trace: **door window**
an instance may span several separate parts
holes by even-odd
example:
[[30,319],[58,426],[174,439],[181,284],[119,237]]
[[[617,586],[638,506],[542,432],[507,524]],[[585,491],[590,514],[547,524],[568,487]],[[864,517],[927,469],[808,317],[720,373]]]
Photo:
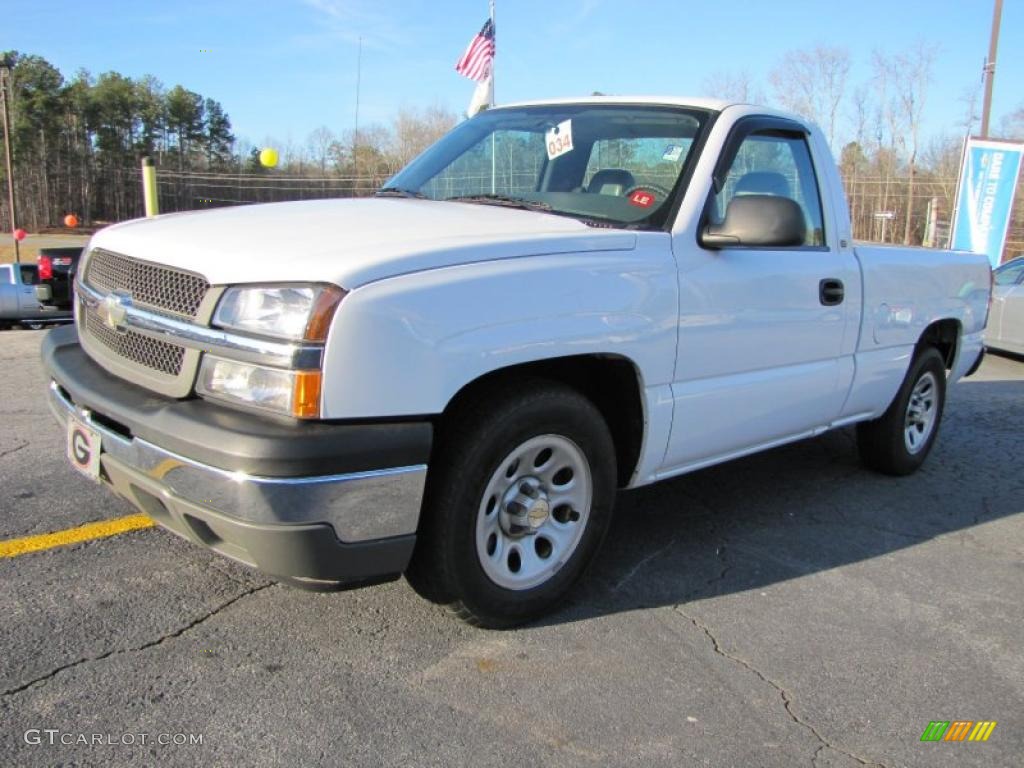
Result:
[[713,212],[719,222],[723,219],[729,203],[735,197],[754,194],[786,197],[796,201],[804,213],[806,224],[806,236],[803,246],[820,247],[825,245],[823,217],[817,182],[809,150],[804,138],[772,131],[752,133],[742,142],[728,171],[722,190],[715,195]]

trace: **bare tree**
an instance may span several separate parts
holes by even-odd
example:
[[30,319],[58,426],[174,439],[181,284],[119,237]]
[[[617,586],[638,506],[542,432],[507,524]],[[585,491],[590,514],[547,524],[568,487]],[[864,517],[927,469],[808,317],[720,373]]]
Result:
[[[881,180],[881,188],[876,200],[878,211],[890,215],[890,192],[906,130],[903,118],[903,113],[895,108],[895,100],[893,96],[893,80],[890,59],[881,51],[875,50],[872,55],[873,79],[875,93],[874,102],[875,161]],[[888,218],[880,218],[879,223],[880,231],[876,238],[882,242],[887,242]],[[895,217],[896,211],[892,210],[891,215]]]
[[1004,138],[1017,140],[1024,139],[1024,104],[1014,112],[1004,116],[1000,121],[999,130],[999,135]]
[[854,140],[863,147],[867,145],[868,135],[868,127],[871,120],[870,112],[872,107],[869,90],[866,85],[860,85],[853,91],[851,109],[849,117],[853,128]]
[[893,86],[892,113],[906,128],[909,176],[908,180],[904,223],[903,244],[910,244],[912,227],[913,199],[922,121],[935,60],[938,54],[938,46],[918,42],[911,50],[888,57],[879,57],[880,64],[886,71],[887,79]]
[[310,133],[307,139],[307,154],[310,160],[317,168],[322,175],[326,175],[328,164],[331,157],[331,147],[338,139],[327,126],[321,126]]
[[947,217],[951,215],[954,205],[955,181],[959,176],[963,145],[962,136],[935,136],[928,141],[921,154],[921,165],[924,169],[920,174],[925,183],[931,181],[930,186],[937,191],[936,196],[941,204],[941,209]]
[[825,129],[830,145],[834,148],[840,108],[845,92],[851,63],[849,52],[845,49],[820,45],[810,50],[797,50],[786,53],[782,60],[771,72],[769,76],[776,100],[785,107],[816,122]]
[[358,133],[350,130],[344,132],[340,140],[331,145],[330,152],[337,172],[351,180],[351,194],[358,196],[370,194],[389,176],[396,172],[399,167],[395,160],[387,151],[392,137],[386,126],[378,124],[360,126]]
[[852,225],[856,229],[865,215],[866,197],[859,181],[869,167],[867,154],[869,137],[868,132],[872,107],[868,87],[862,85],[854,90],[849,118],[853,129],[853,141],[845,145],[840,155],[840,166],[847,189]]
[[457,122],[457,115],[437,104],[423,109],[402,108],[392,121],[392,141],[391,152],[401,167],[405,165],[452,128]]
[[737,71],[718,70],[713,72],[706,77],[702,84],[703,95],[710,97],[737,101],[741,103],[756,104],[761,104],[766,101],[764,92],[754,76],[745,68]]
[[974,126],[980,118],[978,111],[978,105],[981,89],[980,84],[965,88],[962,92],[959,101],[963,104],[964,110],[962,118],[958,125],[961,129],[961,135],[966,136],[970,136],[973,132]]
[[265,147],[272,147],[277,150],[279,157],[279,163],[282,168],[289,168],[292,172],[302,175],[304,155],[302,148],[297,146],[290,131],[284,141],[275,141],[269,138],[266,140]]

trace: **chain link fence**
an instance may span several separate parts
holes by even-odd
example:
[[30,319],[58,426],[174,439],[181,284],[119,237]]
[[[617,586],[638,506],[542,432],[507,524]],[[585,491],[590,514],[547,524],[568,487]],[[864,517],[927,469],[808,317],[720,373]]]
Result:
[[[172,212],[251,204],[327,198],[365,197],[371,195],[385,183],[391,174],[387,172],[343,176],[325,175],[293,175],[275,171],[249,174],[160,171],[157,176],[161,212]],[[902,243],[906,226],[909,177],[849,176],[844,178],[855,239],[869,242]],[[910,243],[948,247],[957,178],[917,177],[914,181],[910,221]],[[1024,189],[1018,188],[1004,255],[1007,259],[1024,251]],[[139,171],[126,169],[120,173],[125,185],[140,185]]]

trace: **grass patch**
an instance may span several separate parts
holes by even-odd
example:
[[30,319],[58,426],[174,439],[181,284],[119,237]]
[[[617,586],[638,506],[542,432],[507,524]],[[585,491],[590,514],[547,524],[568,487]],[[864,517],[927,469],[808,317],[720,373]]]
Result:
[[[45,235],[29,235],[20,244],[20,256],[23,263],[35,263],[39,252],[39,248],[58,247],[64,247],[78,245],[84,246],[89,239],[89,235],[43,234]],[[0,233],[0,263],[13,263],[15,259],[15,251],[11,235],[7,233]]]

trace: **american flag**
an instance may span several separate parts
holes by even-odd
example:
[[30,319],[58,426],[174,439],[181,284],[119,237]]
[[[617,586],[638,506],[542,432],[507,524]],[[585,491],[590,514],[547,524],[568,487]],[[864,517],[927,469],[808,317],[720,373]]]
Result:
[[495,31],[493,21],[489,19],[478,34],[472,39],[463,55],[457,63],[455,68],[458,73],[472,80],[481,82],[487,79],[490,75],[495,52]]

